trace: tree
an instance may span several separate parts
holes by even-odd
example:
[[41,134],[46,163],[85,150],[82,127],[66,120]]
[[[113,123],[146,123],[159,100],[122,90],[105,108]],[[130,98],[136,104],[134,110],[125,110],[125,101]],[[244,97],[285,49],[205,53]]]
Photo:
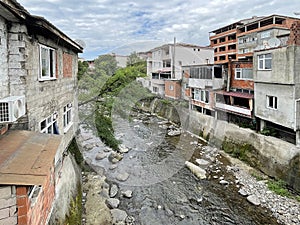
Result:
[[78,73],[77,77],[79,81],[83,76],[83,75],[87,73],[89,66],[87,61],[83,61],[82,63],[82,61],[78,61]]
[[115,58],[111,55],[107,55],[102,55],[97,58],[94,62],[95,66],[95,75],[98,76],[104,76],[102,75],[110,76],[114,75],[117,70],[117,62]]
[[128,57],[127,62],[127,66],[132,66],[138,63],[145,61],[146,60],[141,59],[136,52],[132,52]]

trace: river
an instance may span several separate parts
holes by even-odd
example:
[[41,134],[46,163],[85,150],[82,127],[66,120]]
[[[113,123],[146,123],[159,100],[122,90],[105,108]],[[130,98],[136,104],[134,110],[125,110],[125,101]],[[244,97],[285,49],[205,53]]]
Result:
[[[167,136],[168,131],[176,128],[165,120],[146,113],[134,112],[130,119],[114,118],[114,126],[115,134],[129,150],[124,156],[122,160],[115,164],[110,163],[109,157],[99,160],[95,160],[95,155],[100,151],[90,151],[85,153],[85,157],[90,159],[90,163],[98,168],[102,168],[107,178],[108,183],[117,185],[121,191],[130,190],[134,193],[131,198],[123,198],[120,191],[116,197],[121,200],[119,207],[135,220],[134,224],[153,225],[214,225],[231,225],[235,224],[256,225],[278,224],[269,211],[261,207],[254,206],[238,193],[239,185],[233,175],[227,169],[229,162],[219,154],[219,150],[212,146],[208,146],[195,136],[185,132],[177,136]],[[200,162],[200,166],[207,171],[207,179],[199,179],[184,165],[186,160],[197,164],[196,160]]]

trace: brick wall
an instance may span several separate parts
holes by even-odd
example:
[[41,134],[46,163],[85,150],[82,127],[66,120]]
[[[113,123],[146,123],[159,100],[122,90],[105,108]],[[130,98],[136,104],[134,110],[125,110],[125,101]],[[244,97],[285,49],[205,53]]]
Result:
[[253,64],[251,63],[233,63],[231,71],[231,88],[235,88],[244,89],[254,90],[254,84],[253,80],[243,80],[235,79],[235,68],[253,68]]
[[13,186],[0,186],[0,225],[12,225],[17,224],[17,216],[16,203],[17,205],[16,198],[16,188]]
[[165,96],[171,98],[175,99],[179,99],[181,96],[181,86],[180,81],[178,81],[166,80],[165,83]]
[[63,77],[72,77],[73,63],[73,59],[72,55],[71,55],[67,53],[63,53]]

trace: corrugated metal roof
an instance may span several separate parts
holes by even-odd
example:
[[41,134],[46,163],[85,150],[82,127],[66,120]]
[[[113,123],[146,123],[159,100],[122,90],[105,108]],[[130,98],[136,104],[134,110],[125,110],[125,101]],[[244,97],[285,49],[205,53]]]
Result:
[[54,166],[54,158],[61,141],[62,137],[57,135],[51,135],[28,131],[9,131],[8,133],[0,137],[0,184],[5,185],[41,185],[44,183],[45,179],[49,172],[50,168]]
[[224,95],[230,96],[242,98],[253,99],[254,97],[254,95],[252,94],[243,93],[239,92],[230,92],[222,91],[218,91],[214,93]]

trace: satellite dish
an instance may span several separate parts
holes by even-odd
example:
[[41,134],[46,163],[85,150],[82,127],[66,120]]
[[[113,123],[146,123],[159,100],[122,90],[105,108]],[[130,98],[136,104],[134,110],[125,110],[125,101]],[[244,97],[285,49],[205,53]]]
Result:
[[280,46],[280,42],[281,43],[279,39],[277,38],[272,38],[268,40],[268,45],[272,48]]
[[86,46],[85,42],[84,41],[80,39],[76,39],[75,42],[83,48],[87,47]]

